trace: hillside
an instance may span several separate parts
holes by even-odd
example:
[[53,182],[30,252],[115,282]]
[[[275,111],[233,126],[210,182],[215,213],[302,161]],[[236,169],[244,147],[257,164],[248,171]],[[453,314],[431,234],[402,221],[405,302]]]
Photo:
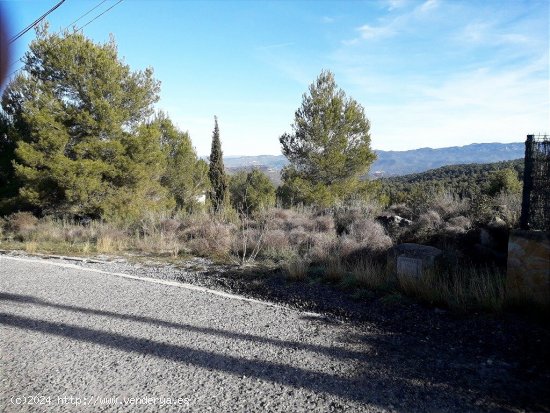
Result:
[[[480,143],[461,146],[434,149],[430,148],[422,148],[405,151],[375,151],[378,157],[371,169],[371,175],[380,177],[395,176],[422,172],[447,165],[468,164],[481,164],[518,159],[524,157],[524,143]],[[282,169],[287,162],[286,158],[282,155],[263,155],[259,156],[231,156],[223,158],[227,169],[247,169],[253,167],[261,167],[272,172]]]
[[480,164],[469,164],[451,165],[429,170],[424,172],[395,177],[381,178],[378,180],[381,184],[382,191],[392,197],[401,192],[409,192],[417,188],[421,190],[428,190],[438,188],[445,189],[446,191],[464,196],[470,196],[482,189],[489,179],[491,174],[497,170],[506,169],[512,169],[516,171],[520,180],[523,175],[524,163],[523,159],[515,159],[517,160]]

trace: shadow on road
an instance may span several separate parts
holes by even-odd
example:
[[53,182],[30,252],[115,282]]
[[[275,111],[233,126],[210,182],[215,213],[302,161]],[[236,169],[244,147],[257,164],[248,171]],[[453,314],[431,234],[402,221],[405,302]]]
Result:
[[470,359],[456,363],[449,362],[449,354],[440,355],[432,343],[408,342],[396,333],[388,335],[367,334],[356,337],[344,337],[343,341],[362,343],[369,351],[353,351],[337,346],[328,347],[234,332],[224,330],[170,322],[149,317],[59,304],[24,295],[0,293],[0,300],[34,306],[40,306],[95,316],[108,317],[134,322],[144,323],[201,334],[218,336],[239,341],[246,341],[321,354],[356,365],[354,377],[342,377],[334,374],[304,369],[298,366],[255,359],[247,359],[194,348],[57,322],[46,321],[0,312],[0,324],[13,327],[95,344],[106,347],[165,359],[229,373],[238,376],[247,376],[336,396],[359,402],[402,411],[437,411],[453,409],[462,405],[462,411],[494,410],[499,411],[514,411],[520,408],[536,411],[545,409],[547,398],[544,394],[544,383],[538,382],[534,385],[508,382],[515,379],[508,369],[499,372],[501,383],[487,370],[488,366],[479,369],[479,361]]

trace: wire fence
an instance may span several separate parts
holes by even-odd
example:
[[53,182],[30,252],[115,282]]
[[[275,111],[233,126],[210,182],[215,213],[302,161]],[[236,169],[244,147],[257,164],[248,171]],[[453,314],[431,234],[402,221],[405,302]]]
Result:
[[521,229],[528,230],[535,230],[550,231],[550,135],[528,135],[525,144],[525,165],[522,207],[520,222]]

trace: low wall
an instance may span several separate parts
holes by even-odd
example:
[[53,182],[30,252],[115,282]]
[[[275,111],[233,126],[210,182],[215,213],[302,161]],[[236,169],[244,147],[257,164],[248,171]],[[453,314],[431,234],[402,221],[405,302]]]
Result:
[[544,306],[550,306],[550,233],[541,231],[529,231],[517,230],[510,233],[508,248],[507,275],[506,285],[508,297],[513,300],[531,301]]

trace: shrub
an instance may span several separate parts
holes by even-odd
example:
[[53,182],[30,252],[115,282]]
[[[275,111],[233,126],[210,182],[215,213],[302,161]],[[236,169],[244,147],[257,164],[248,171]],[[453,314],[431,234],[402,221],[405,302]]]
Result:
[[308,242],[309,238],[309,234],[307,233],[303,227],[298,227],[293,229],[292,229],[289,234],[289,240],[291,244],[292,245],[299,248],[303,246]]
[[494,203],[497,213],[507,224],[509,228],[514,228],[518,226],[521,213],[522,194],[519,192],[511,192],[501,191],[494,199]]
[[457,196],[448,192],[444,192],[433,199],[430,203],[429,208],[433,211],[439,214],[442,219],[446,219],[467,213],[470,209],[470,205],[468,200]]
[[333,232],[335,229],[335,225],[333,216],[327,215],[322,215],[320,216],[319,216],[314,219],[315,225],[315,230],[319,232]]
[[349,232],[350,236],[354,238],[363,248],[373,252],[378,252],[389,249],[392,245],[392,240],[386,233],[382,225],[374,221],[367,219],[361,219],[354,222],[350,225]]
[[323,233],[319,232],[310,234],[309,239],[309,246],[308,255],[312,262],[319,263],[328,261],[328,259],[336,254],[339,254],[338,245],[338,240],[335,233]]
[[21,239],[25,239],[29,234],[36,226],[38,222],[38,220],[32,213],[28,212],[17,212],[7,217],[7,229],[15,235]]
[[229,189],[231,196],[231,202],[236,210],[248,214],[254,213],[263,209],[275,205],[275,188],[267,176],[257,168],[249,172],[242,171],[232,176],[229,182]]
[[181,235],[192,252],[201,256],[207,256],[212,255],[220,257],[229,255],[233,242],[235,230],[236,229],[234,225],[211,219],[208,215],[198,216],[190,217],[187,223],[188,227],[182,226]]
[[285,250],[289,248],[290,244],[288,234],[284,231],[280,229],[270,229],[265,232],[264,238],[264,244],[266,249],[272,251],[277,251],[277,252]]

